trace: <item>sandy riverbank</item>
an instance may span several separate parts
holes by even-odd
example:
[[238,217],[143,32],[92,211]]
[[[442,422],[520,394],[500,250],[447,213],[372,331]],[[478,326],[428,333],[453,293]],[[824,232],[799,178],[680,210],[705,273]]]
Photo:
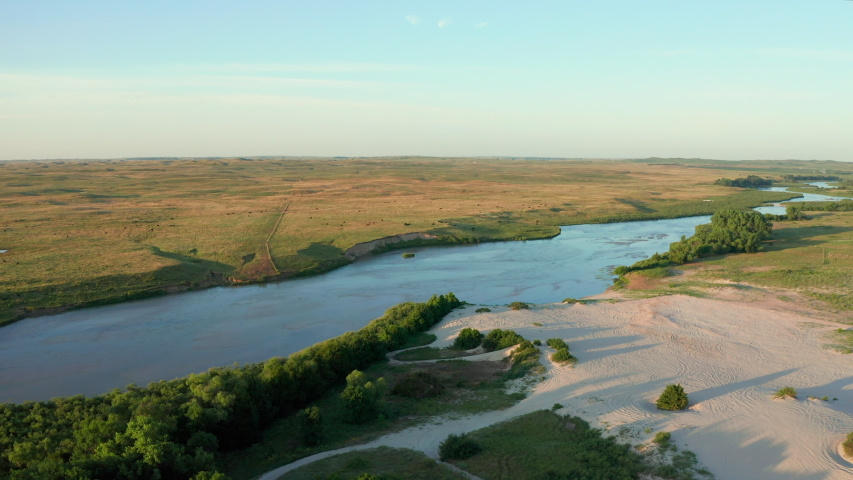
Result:
[[[561,403],[564,412],[581,417],[630,443],[646,442],[659,430],[671,431],[675,444],[693,450],[718,479],[853,479],[853,465],[839,456],[839,444],[853,428],[853,355],[843,355],[825,348],[825,335],[840,325],[794,313],[768,309],[759,304],[672,296],[647,299],[585,305],[541,305],[527,311],[498,311],[476,315],[473,306],[453,313],[431,331],[440,337],[435,346],[448,345],[464,326],[483,330],[513,328],[528,339],[564,338],[580,361],[574,368],[551,364],[543,353],[542,363],[549,369],[544,380],[535,386],[525,400],[507,410],[457,419],[452,419],[386,436],[362,447],[385,445],[417,449],[436,458],[438,445],[448,434],[475,430],[506,419]],[[657,410],[653,403],[665,385],[680,382],[690,396],[690,408],[674,414]],[[773,393],[785,385],[799,390],[799,400],[773,400]],[[829,402],[806,398],[829,396]],[[264,478],[276,478],[280,471]]]

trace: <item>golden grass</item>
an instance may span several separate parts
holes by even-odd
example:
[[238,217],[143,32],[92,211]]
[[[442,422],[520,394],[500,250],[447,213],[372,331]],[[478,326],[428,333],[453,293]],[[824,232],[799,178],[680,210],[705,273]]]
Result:
[[[127,293],[171,285],[202,286],[233,279],[250,280],[275,274],[276,268],[291,275],[329,261],[340,261],[342,252],[355,244],[394,234],[421,231],[485,238],[514,238],[503,230],[508,223],[529,237],[553,235],[555,225],[577,223],[597,216],[636,212],[653,207],[729,194],[736,190],[712,185],[715,178],[737,176],[723,164],[650,165],[644,162],[598,161],[388,158],[384,159],[234,159],[0,162],[0,248],[10,251],[0,255],[0,323],[32,309],[112,301]],[[268,244],[275,267],[266,256],[266,240],[288,201],[291,205]],[[461,218],[476,218],[473,224],[452,221]]]

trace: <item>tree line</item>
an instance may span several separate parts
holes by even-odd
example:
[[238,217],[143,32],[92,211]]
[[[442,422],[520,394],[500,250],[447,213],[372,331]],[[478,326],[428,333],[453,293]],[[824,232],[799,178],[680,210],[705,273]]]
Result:
[[753,188],[771,186],[773,182],[771,179],[766,179],[756,175],[748,175],[750,176],[733,179],[722,178],[715,181],[714,184],[730,187]]
[[323,395],[354,372],[384,358],[386,353],[399,348],[412,334],[427,330],[462,303],[451,293],[433,297],[424,303],[406,302],[393,307],[363,328],[317,344],[285,358],[273,358],[265,362],[240,366],[218,368],[174,380],[155,382],[144,388],[134,386],[89,398],[78,396],[18,404],[0,404],[0,477],[18,480],[182,479],[209,480],[225,478],[216,471],[215,452],[242,448],[258,441],[264,428],[277,418],[293,414]]
[[840,177],[833,175],[783,175],[782,177],[783,181],[787,182],[814,181],[838,181]]
[[621,266],[614,269],[614,274],[621,276],[632,271],[665,267],[675,264],[682,264],[701,257],[741,252],[752,253],[757,252],[761,242],[769,238],[773,224],[763,215],[753,210],[743,211],[726,209],[716,212],[711,218],[711,223],[696,226],[694,235],[688,238],[684,236],[677,242],[672,243],[668,252],[655,254],[630,266]]

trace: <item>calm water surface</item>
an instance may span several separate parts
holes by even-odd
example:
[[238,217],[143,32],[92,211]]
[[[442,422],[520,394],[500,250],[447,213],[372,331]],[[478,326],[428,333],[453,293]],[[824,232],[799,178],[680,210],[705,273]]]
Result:
[[[710,221],[708,215],[680,219],[563,227],[560,236],[546,240],[413,249],[417,257],[408,260],[393,252],[365,259],[324,275],[272,284],[212,289],[28,319],[0,329],[0,401],[42,400],[57,396],[101,393],[133,383],[140,385],[202,371],[212,366],[261,361],[274,356],[285,356],[317,342],[364,326],[390,306],[405,301],[424,301],[433,293],[454,292],[461,300],[481,304],[504,304],[517,300],[535,303],[559,302],[566,297],[581,297],[602,292],[612,281],[611,269],[667,250],[670,243],[694,232],[694,226]],[[808,200],[826,199],[825,195],[806,195]]]

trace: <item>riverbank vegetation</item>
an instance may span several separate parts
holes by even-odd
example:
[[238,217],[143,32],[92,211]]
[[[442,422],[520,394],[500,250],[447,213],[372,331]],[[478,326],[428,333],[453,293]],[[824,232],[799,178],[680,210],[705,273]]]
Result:
[[[384,359],[385,353],[396,349],[405,343],[410,334],[428,329],[461,304],[452,293],[433,297],[426,303],[403,303],[392,308],[362,329],[317,344],[286,358],[274,358],[263,363],[212,369],[207,372],[169,381],[155,382],[144,388],[131,386],[125,391],[118,390],[90,398],[80,396],[20,404],[0,404],[0,475],[21,479],[45,480],[73,478],[182,479],[211,474],[218,469],[216,459],[220,452],[245,448],[261,439],[264,427],[277,418],[286,417],[305,424],[305,417],[294,415],[310,403],[325,397],[347,378],[348,386],[336,396],[345,423],[361,424],[380,414],[381,381],[358,372]],[[359,389],[370,393],[369,403],[360,401],[367,395],[357,395]],[[317,419],[331,418],[321,406]]]
[[674,265],[680,265],[698,258],[731,253],[754,253],[758,251],[761,243],[769,237],[772,230],[772,225],[765,216],[755,211],[722,210],[711,216],[711,223],[696,226],[694,236],[684,237],[679,241],[671,244],[668,252],[656,253],[651,257],[628,266],[621,266],[614,269],[614,274],[623,276],[627,273],[642,270],[659,270]]
[[773,182],[772,180],[755,175],[750,175],[744,178],[728,179],[730,178],[722,178],[715,181],[715,185],[719,185],[729,187],[752,188],[767,187],[772,186]]
[[[761,253],[748,255],[726,255],[696,259],[689,263],[678,267],[679,271],[661,279],[636,278],[637,272],[626,274],[619,283],[628,287],[625,293],[630,296],[682,294],[699,295],[725,287],[739,290],[746,295],[753,291],[777,292],[774,296],[797,305],[818,310],[843,323],[853,322],[850,312],[853,308],[853,281],[850,276],[853,265],[853,212],[839,211],[820,211],[809,214],[810,220],[781,222],[775,224],[770,238],[764,242]],[[850,347],[840,339],[829,339],[830,343],[845,351]]]
[[67,308],[106,304],[189,289],[318,273],[349,263],[343,252],[359,243],[406,232],[427,232],[436,237],[393,246],[406,246],[547,238],[559,234],[559,225],[656,219],[708,214],[723,208],[745,208],[792,197],[788,194],[753,190],[735,191],[712,183],[725,174],[782,175],[797,169],[840,169],[837,164],[822,162],[723,162],[688,160],[596,161],[560,160],[406,158],[326,159],[273,158],[17,162],[0,162],[0,249],[9,251],[0,255],[0,325],[25,316]]

